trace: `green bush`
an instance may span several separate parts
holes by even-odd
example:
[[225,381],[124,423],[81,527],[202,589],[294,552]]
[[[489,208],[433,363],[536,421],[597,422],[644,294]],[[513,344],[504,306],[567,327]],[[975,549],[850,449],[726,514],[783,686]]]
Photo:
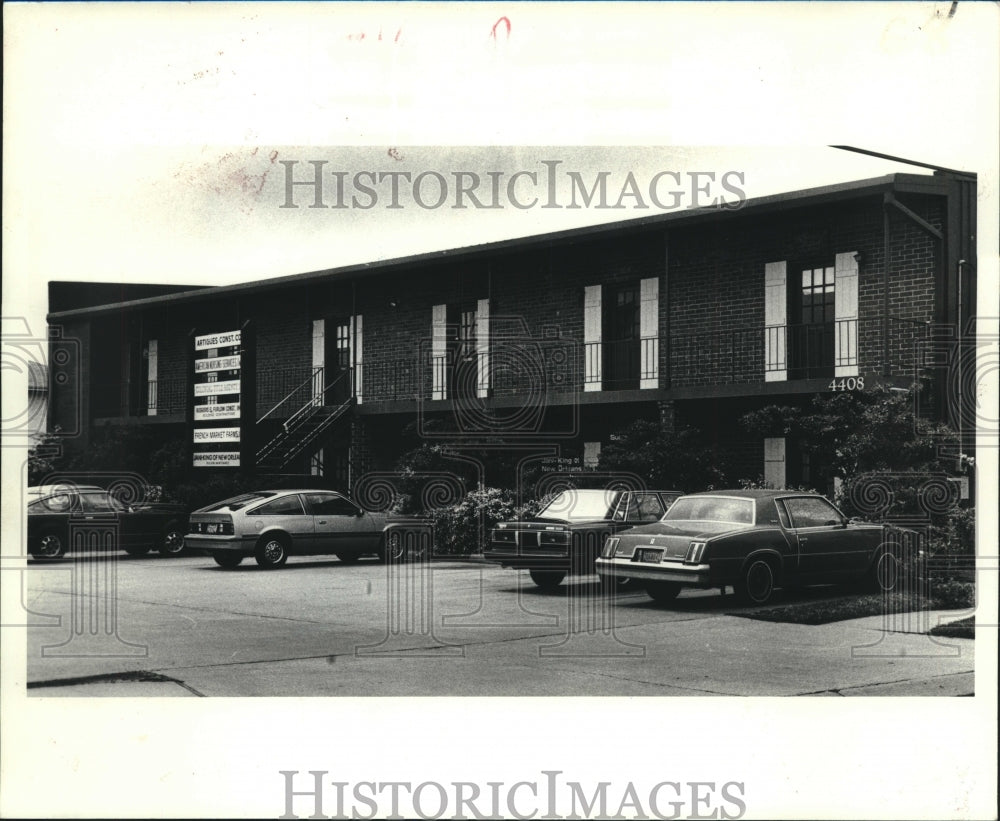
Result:
[[198,480],[185,482],[165,488],[164,500],[182,504],[189,510],[194,510],[225,499],[247,492],[262,489],[258,479],[242,473],[231,474],[223,473],[215,473]]
[[726,486],[727,479],[726,455],[706,442],[698,431],[688,428],[674,431],[666,430],[658,423],[645,420],[638,420],[611,436],[609,442],[601,448],[599,467],[602,471],[621,471],[636,474],[654,488],[683,490],[693,492]]
[[932,577],[930,581],[930,592],[934,607],[941,609],[969,609],[975,607],[976,601],[976,589],[974,583],[947,578],[940,578]]
[[514,493],[507,489],[488,487],[470,492],[456,505],[429,511],[428,516],[434,527],[435,552],[439,555],[466,555],[481,552],[490,533],[498,522],[533,516],[545,501],[531,501],[517,506]]

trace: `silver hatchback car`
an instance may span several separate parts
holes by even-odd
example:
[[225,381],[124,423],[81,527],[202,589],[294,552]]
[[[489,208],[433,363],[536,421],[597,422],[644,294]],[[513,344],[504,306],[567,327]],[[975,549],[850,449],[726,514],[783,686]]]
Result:
[[327,490],[297,489],[293,490],[267,490],[247,493],[206,506],[192,513],[184,546],[207,551],[222,568],[234,568],[251,555],[262,568],[273,568],[284,564],[291,554],[334,554],[343,562],[353,563],[363,555],[383,556],[386,514],[367,512],[343,494]]

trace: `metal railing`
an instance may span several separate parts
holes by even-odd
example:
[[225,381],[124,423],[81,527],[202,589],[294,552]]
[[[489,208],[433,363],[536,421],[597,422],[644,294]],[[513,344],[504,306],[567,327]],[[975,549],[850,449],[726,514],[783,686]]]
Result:
[[[405,358],[367,362],[338,372],[328,385],[326,368],[312,368],[303,380],[301,369],[271,369],[257,375],[257,408],[279,396],[256,420],[286,423],[303,415],[307,407],[338,405],[354,394],[364,375],[364,401],[412,401],[444,398],[519,395],[529,392],[553,395],[574,393],[598,386],[602,390],[730,384],[757,384],[770,377],[785,380],[833,376],[847,368],[887,376],[918,377],[921,365],[920,347],[930,339],[931,323],[893,317],[880,316],[814,325],[746,326],[631,340],[591,343],[560,339],[493,339],[490,350],[464,354],[450,342],[443,354],[422,348]],[[121,417],[185,413],[191,384],[183,378],[93,384],[90,405],[94,417]]]
[[186,410],[186,398],[187,382],[183,379],[162,379],[135,381],[130,380],[105,383],[93,383],[91,403],[92,413],[95,418],[132,417],[174,414],[183,414]]
[[600,385],[603,390],[639,388],[642,383],[651,380],[659,380],[659,337],[644,337],[632,339],[596,342],[584,344],[584,371],[582,381],[584,385]]
[[856,369],[860,372],[874,372],[886,376],[917,376],[920,364],[918,346],[929,337],[931,324],[915,320],[878,316],[869,318],[840,320],[824,324],[788,324],[768,327],[752,326],[671,336],[669,342],[669,373],[671,386],[758,383],[768,375],[788,380],[833,376],[841,369]]
[[[354,395],[353,369],[349,368],[341,370],[335,374],[329,384],[326,383],[327,371],[323,366],[312,369],[308,377],[294,386],[275,404],[257,419],[258,424],[270,418],[278,419],[285,415],[292,417],[301,412],[304,407],[339,404],[345,399]],[[336,396],[338,390],[343,390],[343,396]]]
[[287,412],[288,416],[256,454],[257,463],[262,464],[267,460],[274,461],[276,467],[284,467],[344,414],[354,404],[354,369],[345,369],[336,373],[326,382],[327,373],[324,367],[315,368],[308,379],[296,387],[257,421],[258,427],[270,419],[271,423],[278,422],[281,415]]

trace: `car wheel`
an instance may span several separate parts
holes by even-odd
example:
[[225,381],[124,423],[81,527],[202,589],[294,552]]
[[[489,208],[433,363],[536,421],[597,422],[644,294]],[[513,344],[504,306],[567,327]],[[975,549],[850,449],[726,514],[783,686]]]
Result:
[[150,549],[148,545],[135,545],[124,548],[125,553],[132,556],[139,556],[146,555]]
[[223,568],[232,569],[238,566],[244,560],[242,555],[225,552],[217,552],[212,555],[216,564]]
[[406,561],[406,550],[402,532],[391,532],[383,539],[383,549],[382,554],[383,560],[392,563],[402,563]]
[[184,534],[181,528],[177,522],[170,522],[164,529],[161,535],[158,551],[161,555],[174,556],[178,555],[184,551]]
[[60,558],[66,554],[66,545],[61,535],[55,532],[43,533],[39,538],[35,554],[37,558],[54,559]]
[[889,593],[897,587],[901,574],[901,567],[898,559],[892,552],[883,551],[873,565],[871,571],[871,586],[876,592]]
[[681,584],[672,582],[647,582],[645,588],[648,595],[657,603],[668,603],[676,599],[681,589]]
[[565,577],[567,573],[559,571],[539,571],[531,570],[530,575],[533,582],[540,588],[547,590],[554,589],[559,586]]
[[627,577],[611,576],[600,576],[600,588],[602,593],[609,594],[613,591],[620,592],[626,592],[635,588],[635,582],[631,579]]
[[775,573],[771,563],[764,559],[758,558],[750,561],[744,570],[739,582],[734,586],[737,597],[745,604],[762,605],[769,601],[773,593],[775,585]]
[[260,567],[270,569],[283,565],[288,559],[288,543],[286,537],[278,535],[271,535],[263,538],[259,541],[255,550],[255,560]]
[[358,554],[343,552],[345,553],[336,553],[337,558],[343,563],[348,564],[354,564],[358,562],[360,558]]

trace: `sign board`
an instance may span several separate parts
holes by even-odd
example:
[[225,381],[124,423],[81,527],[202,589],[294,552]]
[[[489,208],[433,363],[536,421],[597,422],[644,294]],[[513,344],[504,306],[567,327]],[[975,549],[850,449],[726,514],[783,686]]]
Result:
[[240,419],[240,403],[220,403],[222,404],[204,405],[198,405],[194,406],[194,419],[197,421],[202,421],[226,419]]
[[231,356],[211,358],[195,360],[195,373],[225,370],[240,369],[240,354]]
[[241,330],[204,335],[195,337],[195,351],[217,348],[236,346],[241,344]]
[[228,394],[236,394],[240,393],[240,380],[230,380],[224,381],[194,384],[194,396],[202,396]]
[[240,428],[236,427],[221,427],[219,428],[199,428],[194,430],[193,435],[193,441],[196,443],[213,442],[240,442]]
[[226,452],[205,452],[193,454],[193,466],[198,467],[236,467],[240,466],[240,453],[236,451],[228,451]]

